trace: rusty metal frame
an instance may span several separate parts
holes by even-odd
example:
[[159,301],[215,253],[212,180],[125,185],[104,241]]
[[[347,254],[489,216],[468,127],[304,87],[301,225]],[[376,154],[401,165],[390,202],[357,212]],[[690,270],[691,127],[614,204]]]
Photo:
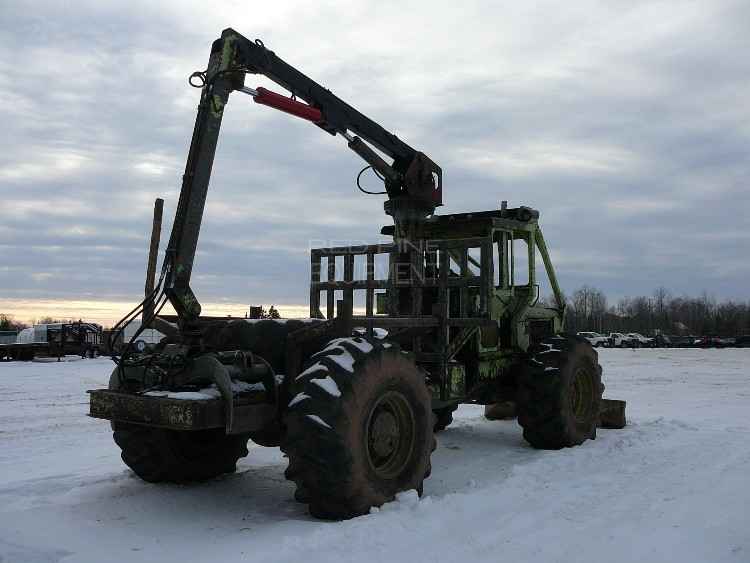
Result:
[[[447,398],[448,364],[478,332],[482,326],[494,324],[490,314],[490,299],[493,289],[493,238],[489,235],[450,239],[419,240],[413,243],[360,245],[347,247],[318,248],[311,251],[310,316],[317,318],[326,318],[329,322],[345,313],[352,326],[364,328],[371,337],[374,328],[405,329],[416,361],[420,364],[429,364],[429,371],[441,378],[441,397]],[[388,315],[377,315],[373,313],[374,294],[380,288],[389,293]],[[375,279],[374,262],[377,254],[389,256],[389,270],[387,279]],[[423,294],[425,289],[437,289],[437,295],[431,315],[422,314]],[[365,315],[353,315],[355,290],[365,290]],[[364,279],[355,279],[354,273],[355,256],[366,256],[366,269]],[[457,317],[450,317],[450,297],[453,290],[458,292],[459,311]],[[469,303],[470,289],[478,289],[479,299],[478,310],[470,311]],[[406,289],[411,302],[408,312],[399,306],[399,292]],[[343,257],[344,268],[342,281],[337,279],[337,257]],[[335,318],[335,291],[341,291],[343,296]],[[468,252],[473,248],[479,248],[480,256],[478,261]],[[321,311],[321,292],[325,292],[326,312]],[[433,351],[425,351],[423,347],[431,341]],[[479,269],[479,276],[470,270],[470,265]],[[457,271],[451,270],[451,260],[457,264]],[[325,258],[326,280],[322,279]]]
[[[224,402],[220,399],[190,400],[141,395],[130,393],[101,389],[88,392],[90,396],[90,417],[178,430],[190,431],[225,428],[225,411]],[[267,402],[253,403],[235,399],[232,433],[242,433],[260,430],[276,417],[277,410],[276,405]]]

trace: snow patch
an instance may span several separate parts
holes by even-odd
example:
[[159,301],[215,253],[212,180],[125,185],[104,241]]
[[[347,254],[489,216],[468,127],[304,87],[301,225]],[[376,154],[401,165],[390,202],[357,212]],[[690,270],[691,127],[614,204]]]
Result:
[[318,361],[305,370],[297,376],[297,380],[313,373],[317,371],[323,371],[327,372],[328,368],[320,362]]
[[[373,330],[373,337],[381,340],[386,338],[388,335],[388,330],[379,327],[375,327]],[[353,329],[353,332],[362,336],[366,336],[368,330],[364,327],[357,327]]]
[[220,397],[218,390],[208,388],[195,392],[151,391],[142,394],[146,396],[183,400],[211,400]]
[[332,427],[319,417],[320,416],[308,414],[306,417],[320,425],[326,428],[331,429],[331,428]]
[[[156,390],[143,393],[146,396],[186,400],[207,400],[219,398],[222,395],[214,383],[210,387],[203,388],[198,391],[178,391]],[[251,392],[265,392],[265,386],[261,383],[251,383],[240,381],[232,381],[232,389],[233,393]]]
[[[628,400],[628,427],[622,430],[598,429],[596,441],[558,451],[540,451],[523,444],[522,432],[515,422],[485,421],[482,405],[463,405],[454,413],[456,428],[448,430],[432,456],[433,475],[424,482],[425,497],[397,499],[364,517],[335,523],[312,520],[303,505],[291,501],[291,486],[282,477],[288,461],[277,448],[253,447],[252,456],[238,460],[238,475],[190,488],[145,486],[122,462],[107,422],[89,418],[85,389],[106,388],[113,366],[108,358],[62,363],[0,362],[0,552],[6,561],[101,560],[151,561],[160,556],[164,563],[216,559],[224,563],[307,561],[311,563],[349,563],[354,557],[359,563],[459,561],[469,563],[494,563],[503,558],[518,563],[569,560],[584,563],[616,563],[662,561],[734,563],[747,562],[750,551],[747,523],[750,490],[747,486],[750,457],[750,417],[746,416],[750,388],[750,349],[640,349],[632,350],[606,349],[599,351],[609,398]],[[328,435],[333,431],[302,416],[304,423]],[[195,518],[173,518],[182,514],[196,514]]]
[[354,359],[349,352],[342,348],[343,353],[338,355],[332,355],[328,357],[343,369],[349,373],[353,373],[354,369]]
[[291,407],[298,403],[302,401],[310,398],[310,396],[304,393],[299,393],[289,402],[288,407]]
[[412,510],[419,505],[420,499],[416,490],[413,489],[397,493],[393,501],[385,504],[378,509],[371,509],[371,513],[378,512],[400,512]]
[[346,352],[346,349],[342,347],[342,343],[348,343],[366,354],[372,351],[373,347],[370,343],[363,339],[358,337],[352,338],[339,338],[332,340],[319,352],[316,355],[340,349]]
[[[261,382],[255,383],[250,383],[242,381],[238,381],[234,380],[236,381],[232,381],[232,389],[234,393],[257,391],[265,392],[266,390],[265,386]],[[210,386],[215,388],[215,385]]]
[[373,347],[370,343],[363,339],[357,338],[348,339],[348,342],[355,347],[365,354],[370,353],[373,349]]
[[317,378],[312,379],[311,382],[314,383],[320,387],[330,395],[336,397],[341,397],[341,392],[336,383],[330,376],[325,376],[327,377],[321,379]]
[[67,355],[59,358],[55,357],[35,357],[30,361],[37,363],[54,363],[59,362],[70,362],[79,361],[85,359],[80,356],[76,355]]

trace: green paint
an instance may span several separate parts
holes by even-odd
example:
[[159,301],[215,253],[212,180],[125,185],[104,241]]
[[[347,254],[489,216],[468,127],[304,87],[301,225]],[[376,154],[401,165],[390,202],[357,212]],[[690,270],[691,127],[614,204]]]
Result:
[[448,367],[449,385],[449,394],[450,398],[463,398],[466,394],[466,380],[465,369],[463,365],[455,363],[451,363]]
[[508,367],[510,363],[510,357],[508,353],[501,351],[498,352],[482,354],[479,363],[479,375],[480,379],[493,379],[499,376],[504,368]]
[[225,104],[221,96],[215,94],[211,97],[213,102],[210,106],[212,115],[216,118],[221,117]]

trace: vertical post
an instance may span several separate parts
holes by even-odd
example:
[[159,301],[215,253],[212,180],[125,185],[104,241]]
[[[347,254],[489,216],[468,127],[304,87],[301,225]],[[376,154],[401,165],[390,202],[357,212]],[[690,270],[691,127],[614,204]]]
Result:
[[459,316],[465,319],[468,315],[468,302],[469,298],[468,283],[466,279],[470,274],[468,267],[468,254],[469,250],[468,247],[461,247],[459,258],[460,258],[459,265],[461,284],[459,291],[459,309],[460,311]]
[[316,285],[321,280],[321,255],[314,251],[311,254],[311,273],[310,296],[310,318],[318,318],[321,316],[320,307],[320,290]]
[[367,255],[366,272],[366,279],[368,283],[368,286],[366,290],[366,316],[368,317],[373,316],[373,311],[374,289],[371,285],[374,280],[374,253],[368,251]]
[[448,250],[445,248],[441,248],[439,258],[439,281],[438,302],[444,304],[447,310],[449,310],[449,302],[448,275],[450,264]]
[[397,281],[398,277],[398,263],[399,250],[401,243],[397,242],[389,254],[389,265],[387,291],[387,302],[386,311],[389,316],[397,316],[399,312],[399,290]]
[[[412,304],[412,315],[417,317],[422,315],[423,307],[423,292],[425,280],[425,253],[424,242],[421,238],[418,244],[418,248],[412,248],[411,255],[411,274],[412,292],[411,296]],[[422,351],[422,339],[420,335],[415,335],[412,340],[412,348],[414,352],[419,353]]]
[[[327,281],[331,284],[335,282],[335,255],[329,254],[327,257]],[[327,313],[326,317],[330,320],[334,318],[334,297],[335,295],[333,287],[329,287],[327,291]]]
[[419,239],[418,248],[412,248],[410,254],[410,273],[412,289],[412,316],[420,316],[422,313],[422,304],[424,281],[424,267],[425,257],[423,245],[423,241]]
[[448,396],[448,382],[447,355],[446,351],[450,343],[450,328],[447,322],[450,315],[450,291],[448,287],[448,281],[450,265],[449,250],[444,247],[440,249],[439,262],[439,295],[437,307],[440,320],[440,325],[438,328],[438,347],[441,356],[439,365],[440,381],[440,396],[441,400],[446,400]]
[[487,242],[482,243],[480,258],[480,274],[481,278],[480,287],[480,310],[483,315],[488,315],[490,307],[489,305],[493,290],[493,276],[494,272],[492,240],[490,236]]
[[[155,285],[155,281],[156,269],[161,230],[164,200],[160,198],[155,198],[152,227],[145,284],[145,296],[148,297],[153,292]],[[142,315],[142,322],[145,324],[153,316],[155,304],[153,298],[146,300]]]
[[511,286],[510,279],[509,268],[513,268],[510,259],[508,240],[508,234],[506,231],[502,231],[501,237],[502,251],[499,255],[501,262],[502,276],[501,285],[503,288],[507,288]]
[[349,315],[353,314],[353,299],[354,291],[352,286],[354,277],[354,270],[355,256],[352,254],[346,254],[344,257],[344,276],[345,288],[343,292],[344,303],[347,311],[352,311]]
[[59,362],[61,361],[61,357],[63,354],[63,345],[65,333],[65,324],[61,324],[60,335],[60,339],[57,356],[57,361]]
[[353,311],[351,307],[352,303],[345,300],[337,300],[337,314],[334,322],[336,329],[337,336],[342,337],[347,337],[352,335],[353,326],[352,323],[352,319]]

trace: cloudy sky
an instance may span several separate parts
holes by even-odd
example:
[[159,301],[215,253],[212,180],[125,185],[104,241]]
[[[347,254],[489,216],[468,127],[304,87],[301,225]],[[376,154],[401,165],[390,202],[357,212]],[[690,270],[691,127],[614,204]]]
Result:
[[[185,80],[190,73],[205,68],[211,43],[228,26],[265,45],[440,164],[444,170],[444,213],[496,208],[501,200],[537,207],[563,289],[569,292],[584,283],[600,287],[612,298],[647,293],[662,284],[677,294],[707,291],[719,298],[749,299],[750,259],[750,5],[746,1],[604,2],[260,2],[25,2],[0,0],[0,310],[24,320],[47,313],[109,321],[141,295],[154,197],[165,197],[165,240],[176,202],[199,95]],[[210,312],[241,314],[246,303],[274,303],[299,312],[306,305],[310,247],[346,241],[378,241],[380,226],[390,223],[382,211],[382,197],[357,193],[353,180],[362,164],[343,142],[302,121],[254,104],[247,96],[234,95],[225,116],[193,279],[194,290]],[[270,85],[261,77],[250,77],[246,85]]]

